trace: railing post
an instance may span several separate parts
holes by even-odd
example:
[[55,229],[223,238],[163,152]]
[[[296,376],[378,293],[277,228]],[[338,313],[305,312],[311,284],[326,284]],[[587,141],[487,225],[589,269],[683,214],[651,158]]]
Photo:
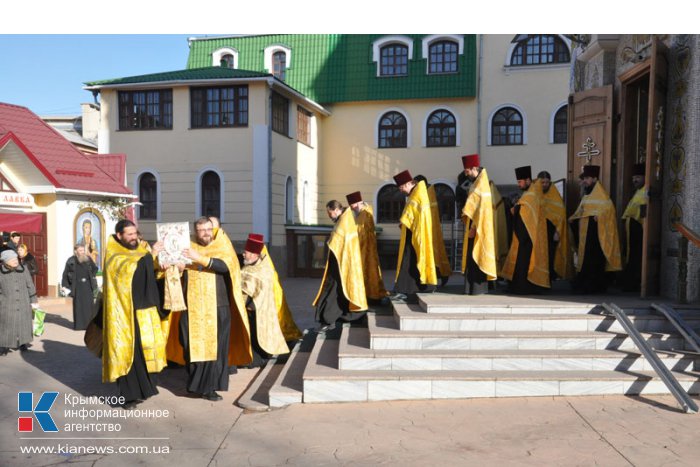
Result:
[[687,273],[688,251],[688,239],[684,236],[679,237],[678,262],[678,302],[682,304],[687,303]]

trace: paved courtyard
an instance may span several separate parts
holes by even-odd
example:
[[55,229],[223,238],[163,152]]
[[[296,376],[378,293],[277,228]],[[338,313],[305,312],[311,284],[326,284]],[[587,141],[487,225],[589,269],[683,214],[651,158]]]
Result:
[[[70,305],[49,305],[45,335],[35,339],[28,353],[12,352],[0,360],[0,422],[4,428],[0,443],[0,466],[38,466],[62,464],[107,466],[136,465],[239,466],[314,465],[597,465],[697,465],[700,454],[700,415],[682,414],[671,396],[627,397],[616,396],[519,398],[326,404],[301,404],[267,412],[247,412],[233,404],[258,373],[244,368],[230,378],[231,387],[220,403],[189,397],[185,390],[184,369],[166,369],[160,377],[160,394],[139,405],[146,418],[120,418],[121,410],[102,404],[81,403],[70,405],[80,397],[116,395],[116,386],[100,384],[101,362],[87,351],[82,341],[83,333],[72,330]],[[56,391],[60,394],[50,412],[60,431],[56,433],[43,433],[35,420],[33,433],[18,432],[18,418],[28,415],[17,412],[17,393],[25,391],[33,392],[35,405],[44,391]],[[310,304],[318,286],[318,279],[285,279],[284,286],[299,327],[313,327],[313,314]],[[118,424],[120,431],[97,431],[102,426],[114,428]],[[100,409],[104,418],[95,418]]]

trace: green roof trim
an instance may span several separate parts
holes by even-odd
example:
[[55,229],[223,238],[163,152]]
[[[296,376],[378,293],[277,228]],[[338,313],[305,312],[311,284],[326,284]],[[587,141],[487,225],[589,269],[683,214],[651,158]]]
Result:
[[396,77],[377,77],[377,63],[373,61],[372,46],[375,41],[388,35],[345,35],[293,34],[228,37],[195,39],[190,42],[190,51],[187,66],[193,70],[212,65],[212,55],[214,51],[226,47],[238,50],[238,65],[244,69],[267,73],[264,67],[264,49],[272,45],[283,45],[291,50],[290,66],[286,70],[286,83],[314,101],[324,104],[343,102],[432,98],[476,97],[476,35],[463,35],[464,43],[463,54],[458,55],[458,72],[449,74],[427,74],[427,59],[422,58],[422,40],[427,35],[405,35],[413,40],[413,53],[408,62],[408,76]]
[[272,77],[272,75],[268,73],[238,69],[232,69],[220,67],[209,66],[200,68],[190,68],[183,70],[164,72],[135,76],[113,79],[94,81],[83,83],[87,86],[104,86],[130,84],[144,84],[157,82],[180,81],[212,80],[223,79],[239,79],[262,78]]

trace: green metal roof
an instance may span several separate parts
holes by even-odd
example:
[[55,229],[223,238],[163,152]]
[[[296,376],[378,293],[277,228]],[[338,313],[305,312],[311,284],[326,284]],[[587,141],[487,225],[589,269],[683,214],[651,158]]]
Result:
[[216,80],[217,79],[239,79],[267,77],[272,76],[268,73],[239,69],[232,69],[219,67],[207,66],[202,68],[190,68],[183,70],[157,73],[114,79],[86,82],[86,86],[101,86],[148,83],[174,81]]
[[212,53],[225,46],[238,50],[238,66],[243,69],[267,72],[264,67],[264,49],[271,45],[283,45],[291,50],[291,62],[286,72],[286,83],[311,99],[322,104],[341,102],[432,98],[476,97],[476,35],[464,35],[464,53],[458,56],[458,72],[450,74],[427,74],[427,60],[422,57],[422,35],[407,35],[413,42],[413,56],[409,57],[408,76],[396,77],[377,77],[377,64],[372,59],[372,43],[387,35],[339,35],[300,34],[296,35],[271,35],[207,38],[191,40],[187,67],[195,69],[212,65]]

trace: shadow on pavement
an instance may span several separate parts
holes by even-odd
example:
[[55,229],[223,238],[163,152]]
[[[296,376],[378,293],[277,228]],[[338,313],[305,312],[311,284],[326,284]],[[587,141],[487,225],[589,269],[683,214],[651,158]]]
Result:
[[81,395],[112,395],[116,389],[115,385],[101,384],[102,373],[101,360],[89,352],[85,346],[80,346],[52,340],[43,340],[43,352],[34,351],[30,350],[22,353],[23,360],[72,390],[74,392]]

